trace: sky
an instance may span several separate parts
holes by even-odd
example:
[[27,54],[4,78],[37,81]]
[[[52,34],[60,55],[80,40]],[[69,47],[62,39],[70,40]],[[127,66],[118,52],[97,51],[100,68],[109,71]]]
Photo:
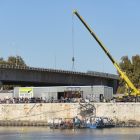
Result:
[[[73,16],[72,12],[75,8],[79,13],[95,32],[100,39],[117,62],[120,62],[122,56],[129,56],[130,59],[133,55],[140,54],[140,1],[138,0],[67,0],[0,0],[0,57],[6,59],[10,56],[14,56],[18,55],[22,57],[26,63],[28,65],[32,67],[50,68],[53,69],[72,70],[81,72],[94,71],[116,74],[116,69],[100,47],[97,43],[92,37],[77,17]],[[75,61],[73,66],[72,57],[75,56]]]

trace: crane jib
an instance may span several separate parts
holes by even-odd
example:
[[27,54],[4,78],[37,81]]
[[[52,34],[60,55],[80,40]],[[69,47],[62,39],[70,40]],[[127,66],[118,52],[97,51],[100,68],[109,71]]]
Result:
[[89,26],[90,25],[86,24],[82,17],[80,16],[76,10],[73,11],[73,12],[80,20],[85,26],[87,28],[90,33],[98,43],[102,48],[107,55],[109,57],[113,64],[115,63],[115,60],[113,58],[108,52],[105,48],[101,41],[100,41],[96,35],[93,31]]
[[84,25],[90,33],[100,46],[103,50],[105,53],[109,58],[118,71],[120,75],[121,78],[122,76],[122,78],[126,83],[129,87],[130,88],[133,90],[135,96],[136,95],[140,95],[140,92],[134,85],[130,80],[126,74],[124,73],[126,72],[123,72],[117,63],[110,54],[105,47],[102,42],[101,42],[93,31],[79,14],[75,9],[73,12],[79,19]]

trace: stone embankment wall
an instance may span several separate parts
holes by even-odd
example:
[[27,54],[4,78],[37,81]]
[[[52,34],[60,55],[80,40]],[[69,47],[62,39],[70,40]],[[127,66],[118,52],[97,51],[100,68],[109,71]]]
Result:
[[[43,122],[47,122],[54,118],[72,118],[78,115],[79,115],[80,109],[79,110],[80,105],[75,103],[44,103],[38,103],[36,104],[0,104],[0,121],[28,121]],[[140,103],[94,103],[94,105],[96,109],[96,116],[107,117],[111,118],[112,119],[116,122],[122,122],[135,121],[140,122]]]

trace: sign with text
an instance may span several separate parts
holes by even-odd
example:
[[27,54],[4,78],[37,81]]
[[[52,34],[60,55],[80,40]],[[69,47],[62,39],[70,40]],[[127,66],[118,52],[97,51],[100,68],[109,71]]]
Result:
[[30,88],[22,87],[20,88],[19,89],[19,97],[23,97],[26,98],[24,97],[29,98],[33,97],[33,88]]

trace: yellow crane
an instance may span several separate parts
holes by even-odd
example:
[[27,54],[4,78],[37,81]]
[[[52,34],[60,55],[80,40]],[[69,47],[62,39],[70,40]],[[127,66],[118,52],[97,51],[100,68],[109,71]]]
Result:
[[73,12],[73,14],[75,14],[84,25],[88,31],[89,31],[92,36],[97,42],[99,45],[103,50],[108,57],[111,61],[117,70],[120,75],[120,76],[125,82],[128,88],[132,90],[130,90],[131,92],[127,94],[134,97],[138,97],[136,96],[140,95],[140,92],[134,85],[130,80],[126,74],[126,73],[122,71],[119,65],[111,55],[104,45],[100,40],[95,33],[85,21],[79,14],[75,9]]

